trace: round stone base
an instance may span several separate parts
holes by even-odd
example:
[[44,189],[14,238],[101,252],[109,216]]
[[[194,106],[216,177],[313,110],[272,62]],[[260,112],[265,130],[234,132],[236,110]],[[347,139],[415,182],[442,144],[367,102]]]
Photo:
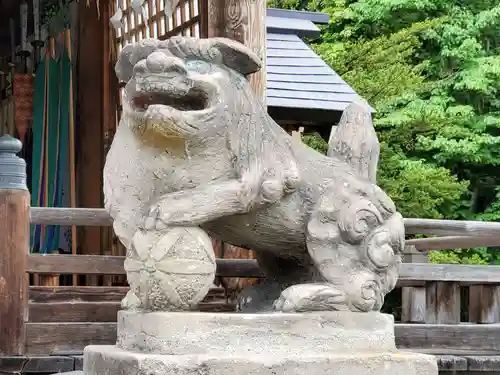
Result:
[[376,313],[326,312],[295,314],[276,313],[254,314],[206,313],[190,312],[143,312],[121,311],[118,313],[117,344],[119,348],[136,352],[166,355],[209,355],[240,356],[244,353],[255,356],[288,356],[292,355],[303,356],[320,355],[330,353],[346,353],[372,351],[386,352],[395,350],[393,315]]
[[[264,354],[257,355],[250,353],[241,352],[239,356],[187,355],[170,355],[146,354],[126,351],[115,346],[90,346],[85,349],[84,356],[84,375],[91,375],[201,375],[347,375],[437,375],[438,371],[435,358],[431,356],[404,352],[369,352],[333,353],[313,356],[301,355],[276,356],[271,352]],[[213,336],[218,336],[216,331]]]

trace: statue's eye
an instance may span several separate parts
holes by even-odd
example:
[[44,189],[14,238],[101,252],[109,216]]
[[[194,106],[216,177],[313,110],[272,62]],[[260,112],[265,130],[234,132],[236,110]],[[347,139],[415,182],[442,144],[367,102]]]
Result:
[[207,74],[213,72],[214,68],[214,65],[205,61],[199,60],[188,60],[186,63],[187,70],[194,71],[201,74]]

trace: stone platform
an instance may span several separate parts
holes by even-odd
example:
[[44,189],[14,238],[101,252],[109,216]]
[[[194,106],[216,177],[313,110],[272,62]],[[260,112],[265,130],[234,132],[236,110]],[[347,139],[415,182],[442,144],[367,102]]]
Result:
[[396,375],[438,375],[436,357],[397,351],[395,347],[393,321],[392,316],[376,313],[329,312],[297,314],[271,313],[267,314],[169,313],[164,312],[144,313],[120,311],[118,318],[118,337],[116,346],[89,346],[84,350],[84,375],[241,375],[318,375],[371,375],[387,374]]

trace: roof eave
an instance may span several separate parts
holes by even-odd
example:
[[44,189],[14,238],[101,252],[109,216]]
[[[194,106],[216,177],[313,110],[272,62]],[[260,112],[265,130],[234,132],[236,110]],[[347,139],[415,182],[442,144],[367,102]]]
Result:
[[330,20],[328,13],[315,12],[301,11],[288,10],[272,8],[267,8],[267,15],[270,16],[283,18],[307,20],[312,22],[316,24],[328,24]]
[[319,30],[305,30],[291,29],[276,27],[267,27],[267,31],[268,33],[277,34],[281,34],[296,35],[301,38],[311,38],[315,39],[320,37],[321,34]]

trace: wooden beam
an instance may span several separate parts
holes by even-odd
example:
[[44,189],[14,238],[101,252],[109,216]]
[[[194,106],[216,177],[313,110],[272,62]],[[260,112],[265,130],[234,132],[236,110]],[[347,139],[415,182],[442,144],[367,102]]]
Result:
[[[472,247],[485,246],[500,246],[500,222],[466,221],[421,219],[404,219],[406,234],[421,234],[443,236],[434,238],[416,239],[407,240],[407,245],[413,245],[419,250],[435,250],[444,249],[444,246]],[[106,210],[102,208],[59,208],[31,207],[31,224],[56,225],[69,225],[74,224],[80,226],[111,226],[113,222]]]
[[[69,322],[75,323],[80,322],[117,322],[117,313],[121,308],[121,301],[109,302],[72,302],[46,303],[29,303],[29,309],[30,323],[46,323]],[[233,303],[228,303],[220,301],[204,301],[198,304],[195,311],[206,312],[236,312],[236,305]]]
[[24,323],[27,298],[27,282],[24,270],[26,266],[26,255],[29,251],[29,222],[28,218],[29,210],[29,193],[26,191],[0,190],[0,311],[0,355],[24,355]]
[[[398,348],[405,349],[421,350],[438,348],[442,353],[448,351],[478,351],[493,352],[500,351],[500,325],[473,325],[463,324],[459,325],[437,324],[395,324],[395,331],[396,344]],[[90,323],[27,323],[27,348],[29,354],[57,355],[70,353],[74,354],[82,352],[86,345],[112,345],[116,343],[116,323]]]
[[426,323],[441,324],[460,324],[460,284],[457,282],[451,282],[434,281],[426,283]]
[[0,357],[0,374],[6,375],[23,374],[56,374],[73,371],[75,364],[75,359],[67,356],[17,356],[13,357]]
[[29,213],[30,195],[26,185],[26,163],[21,159],[14,155],[21,151],[22,146],[20,141],[9,136],[0,137],[0,355],[23,355],[25,350],[25,320],[27,297],[27,278],[25,273],[27,257],[29,250]]
[[[102,9],[107,6],[107,2],[100,2],[100,10],[94,6],[88,7],[85,1],[79,1],[79,16],[78,71],[77,78],[78,99],[77,118],[78,122],[76,138],[77,144],[77,172],[78,204],[83,207],[94,208],[99,208],[103,206],[102,191],[103,141],[102,137],[105,117],[104,112],[105,101],[104,92],[107,84],[104,70],[104,56],[108,55],[109,51],[105,50],[105,39],[109,37],[105,32],[104,24],[109,21],[102,18]],[[79,228],[79,252],[87,254],[101,254],[101,229],[97,227]],[[92,285],[97,285],[97,277],[88,277],[86,281]]]
[[[500,284],[500,266],[494,266],[446,264],[402,263],[400,267],[400,276],[398,282],[398,286],[417,286],[427,282],[435,281],[456,282],[462,285],[485,284]],[[124,274],[123,262],[125,258],[121,256],[51,255],[29,254],[26,270],[29,273],[49,274],[53,273],[68,274],[76,273],[81,274],[96,274],[119,275]],[[217,259],[217,276],[224,277],[258,278],[264,276],[256,260],[246,259]]]
[[88,345],[112,345],[116,343],[116,323],[59,323],[27,323],[26,328],[26,352],[31,355],[36,354],[44,355],[63,354],[75,354],[83,352],[83,348]]
[[[115,42],[114,37],[116,32],[109,22],[103,22],[104,34],[105,35],[103,49],[105,52],[103,58],[103,118],[103,128],[102,133],[103,145],[103,164],[110,147],[116,130],[117,122],[117,110],[119,103],[119,91],[118,80],[114,70],[114,62],[111,58],[111,47]],[[113,239],[114,233],[111,227],[101,228],[101,247],[103,255],[125,255],[126,251],[116,254],[112,253],[119,247],[113,246]],[[103,20],[109,20],[113,13],[111,1],[104,5],[101,15]],[[113,284],[113,277],[109,276],[103,276],[103,284],[109,286]],[[143,25],[147,25],[147,20],[143,20]]]
[[120,275],[124,274],[124,257],[120,256],[81,255],[74,256],[72,255],[55,255],[29,254],[26,272],[30,273],[47,274],[57,273],[64,274],[102,275]]
[[[26,272],[30,273],[49,274],[56,273],[67,274],[71,274],[75,273],[80,274],[103,275],[121,275],[125,273],[123,265],[125,257],[121,256],[69,255],[52,255],[30,254],[28,257]],[[241,259],[217,259],[217,275],[227,277],[263,277],[263,274],[255,260]]]
[[468,236],[483,236],[498,235],[500,232],[500,222],[465,221],[445,220],[421,219],[404,219],[405,221],[406,234],[421,234],[447,236]]
[[112,226],[113,221],[106,210],[102,208],[57,208],[35,207],[31,207],[31,224],[52,225],[71,225],[73,224],[79,226]]
[[262,63],[262,67],[260,71],[250,75],[249,80],[254,91],[259,99],[265,104],[266,96],[266,23],[265,19],[267,6],[266,1],[244,0],[208,0],[206,21],[207,33],[207,37],[226,37],[237,41],[243,44],[249,48],[261,58]]
[[500,286],[496,285],[471,285],[469,288],[469,302],[468,306],[469,316],[469,321],[472,322],[482,324],[491,324],[500,322]]
[[29,312],[30,322],[35,323],[73,322],[116,322],[117,318],[117,313],[121,308],[120,301],[108,302],[79,302],[72,301],[68,302],[44,303],[29,302]]
[[130,287],[98,287],[76,286],[42,287],[44,286],[31,286],[29,289],[29,301],[36,303],[53,303],[73,301],[88,302],[100,302],[119,301],[124,298]]
[[448,324],[396,324],[395,328],[396,344],[398,348],[404,348],[416,350],[437,348],[442,351],[453,350],[471,350],[500,351],[500,325]]
[[400,265],[400,276],[398,281],[398,285],[413,284],[409,282],[423,282],[436,281],[457,282],[462,285],[481,284],[500,284],[500,266],[469,265],[459,264],[434,264],[412,263],[405,263]]
[[488,236],[481,235],[479,236],[449,236],[415,239],[407,240],[405,245],[412,245],[417,250],[424,253],[435,250],[440,250],[464,248],[485,247],[493,247],[500,246],[500,235]]
[[[29,299],[30,303],[58,303],[81,302],[88,303],[113,302],[117,302],[121,301],[129,290],[129,287],[98,287],[76,286],[43,287],[39,286],[31,286],[29,289]],[[207,301],[212,301],[216,299],[224,298],[224,289],[219,287],[211,287],[205,299]]]

